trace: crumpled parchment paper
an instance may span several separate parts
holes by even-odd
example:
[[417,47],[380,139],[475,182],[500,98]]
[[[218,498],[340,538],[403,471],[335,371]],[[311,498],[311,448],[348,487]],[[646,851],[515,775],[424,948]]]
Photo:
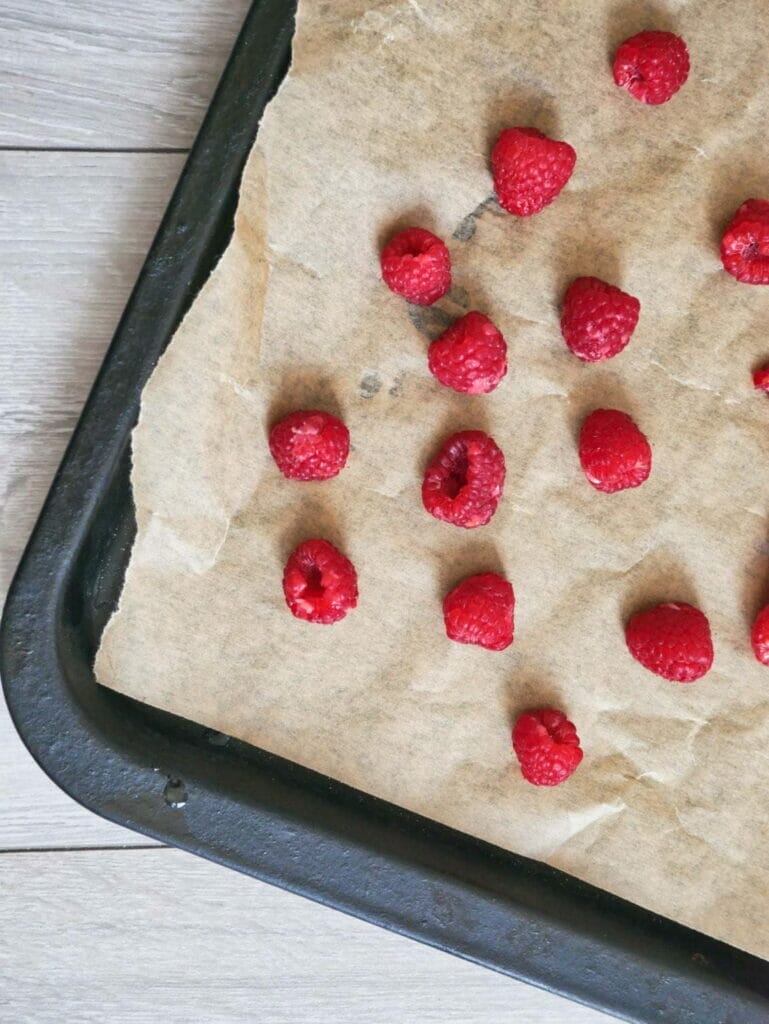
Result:
[[[720,267],[717,245],[723,225],[744,198],[769,195],[767,139],[769,10],[764,0],[637,3],[519,0],[303,0],[290,75],[267,111],[244,180],[233,242],[178,332],[145,390],[134,446],[133,482],[139,530],[119,610],[110,623],[95,665],[99,681],[121,692],[216,728],[513,851],[538,858],[644,906],[768,958],[769,920],[763,899],[769,880],[769,672],[752,659],[747,631],[769,580],[769,400],[751,388],[750,371],[769,355],[769,290],[737,284]],[[507,492],[491,525],[473,532],[438,523],[420,505],[420,480],[426,460],[448,432],[486,428],[507,454]],[[504,215],[493,200],[487,155],[499,129],[528,124],[570,142],[579,154],[573,179],[554,204],[529,220]],[[624,646],[623,623],[635,610],[661,599],[692,601],[710,616],[717,653],[712,673],[690,687],[666,683],[634,663]],[[627,351],[604,365],[582,365],[566,351],[557,326],[560,297],[574,275],[605,277],[641,298],[641,322]],[[491,397],[462,397],[441,388],[425,368],[428,340],[469,307],[491,315],[510,343],[510,374]],[[359,570],[360,606],[334,628],[292,619],[280,592],[282,566],[295,542],[325,536],[350,555]],[[631,413],[654,445],[653,476],[638,489],[607,497],[586,485],[574,443],[585,413],[601,405]],[[279,414],[316,405],[343,416],[355,446],[346,471],[329,483],[297,484],[281,478],[267,452],[266,431]],[[515,644],[503,654],[452,644],[442,630],[441,595],[465,574],[492,568],[507,572],[517,595]],[[673,28],[687,39],[694,65],[688,85],[665,107],[645,108],[613,85],[609,59],[620,40],[645,27]],[[432,310],[408,308],[379,279],[378,251],[392,230],[414,222],[448,239],[454,266],[453,291]],[[550,704],[563,708],[578,727],[587,757],[570,782],[550,792],[525,785],[511,756],[510,725],[519,710]]]

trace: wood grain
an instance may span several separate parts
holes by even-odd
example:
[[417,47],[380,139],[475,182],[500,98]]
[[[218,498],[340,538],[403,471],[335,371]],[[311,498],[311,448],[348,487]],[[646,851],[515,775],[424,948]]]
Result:
[[249,5],[249,0],[176,0],[78,0],[64,3],[59,0],[6,0],[0,7],[0,50],[2,66],[0,81],[0,145],[7,147],[152,148],[185,148],[190,146]]
[[14,981],[5,988],[0,1018],[16,1024],[58,1024],[63,1020],[86,1024],[191,1024],[328,1024],[347,1021],[357,1024],[479,1024],[502,1020],[511,1024],[609,1024],[607,1016],[550,995],[177,851],[161,850],[0,855],[0,975]]
[[[143,154],[0,153],[0,301],[3,311],[0,347],[0,594],[4,593],[144,258],[183,163],[184,156]],[[33,763],[13,732],[4,704],[0,707],[0,846],[7,848],[143,843],[147,840],[88,813],[62,794]]]

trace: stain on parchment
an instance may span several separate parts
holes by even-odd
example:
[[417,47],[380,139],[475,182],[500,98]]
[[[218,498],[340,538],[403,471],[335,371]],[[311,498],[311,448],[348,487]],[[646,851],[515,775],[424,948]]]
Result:
[[469,241],[474,235],[476,231],[478,219],[488,210],[501,213],[502,209],[499,204],[495,195],[491,194],[470,213],[461,220],[455,229],[452,235],[453,239],[459,241]]
[[437,338],[448,328],[455,318],[449,313],[437,307],[425,307],[411,304],[408,309],[409,318],[414,326],[431,340]]
[[389,396],[395,398],[402,396],[403,391],[403,377],[399,374],[394,378],[393,382],[388,391]]
[[368,372],[362,377],[359,387],[359,394],[362,399],[372,399],[382,389],[382,381],[378,374],[374,372]]
[[467,310],[470,304],[470,296],[467,289],[460,285],[454,285],[451,289],[448,298],[454,303],[462,309]]

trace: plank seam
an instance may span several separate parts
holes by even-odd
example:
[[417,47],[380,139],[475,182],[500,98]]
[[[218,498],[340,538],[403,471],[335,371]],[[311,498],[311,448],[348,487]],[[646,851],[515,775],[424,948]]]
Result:
[[0,849],[0,857],[22,854],[57,853],[82,852],[98,852],[162,850],[175,848],[161,843],[132,845],[116,844],[89,846],[84,845],[66,846],[34,846],[9,849]]
[[0,152],[7,153],[66,153],[89,154],[186,154],[190,152],[189,148],[161,147],[142,147],[128,148],[61,146],[18,146],[0,145]]

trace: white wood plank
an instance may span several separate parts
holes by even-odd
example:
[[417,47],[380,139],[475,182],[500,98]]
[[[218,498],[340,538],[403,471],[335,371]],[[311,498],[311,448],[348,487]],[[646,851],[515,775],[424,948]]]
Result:
[[0,82],[0,146],[90,147],[94,148],[189,147],[249,6],[249,0],[90,0],[6,0],[0,7],[0,51],[3,55],[3,73]]
[[[180,155],[124,154],[97,155],[0,153],[0,303],[4,312],[0,325],[0,596],[6,588],[158,224],[184,160]],[[0,704],[0,848],[16,848],[145,843],[143,838],[105,822],[76,805],[45,778],[14,735],[4,704]]]
[[300,1024],[487,1024],[498,1021],[516,1024],[609,1024],[611,1018],[394,935],[177,851],[165,850],[50,854],[0,855],[0,973],[13,982],[5,986],[1,1019],[22,1024],[59,1024],[63,1019],[85,1024],[191,1024]]
[[52,153],[40,154],[0,153],[0,303],[4,312],[0,326],[0,588],[6,588],[11,567],[20,552],[101,361],[185,159],[181,155]]

